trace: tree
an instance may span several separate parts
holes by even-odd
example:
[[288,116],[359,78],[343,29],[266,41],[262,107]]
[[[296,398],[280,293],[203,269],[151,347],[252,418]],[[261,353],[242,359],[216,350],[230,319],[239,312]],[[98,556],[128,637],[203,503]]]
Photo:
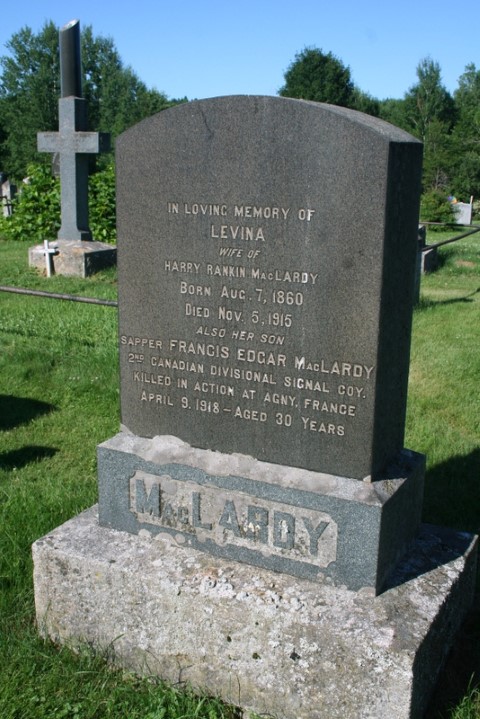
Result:
[[451,134],[456,118],[455,106],[452,97],[442,83],[440,65],[428,57],[420,61],[416,69],[418,81],[405,95],[404,99],[405,123],[404,127],[424,143],[424,159],[423,188],[424,192],[437,189],[448,191],[451,187],[454,169],[453,164],[452,141]]
[[316,48],[305,48],[302,52],[298,53],[284,75],[285,83],[278,92],[280,96],[323,102],[348,107],[354,107],[354,87],[351,77],[349,68],[344,66],[332,53],[325,53]]
[[364,92],[357,88],[354,87],[352,107],[356,110],[375,117],[380,117],[380,102],[369,94]]
[[480,70],[477,70],[475,64],[472,63],[466,66],[465,71],[460,77],[457,89],[454,94],[454,99],[458,114],[458,126],[464,126],[464,129],[472,128],[475,136],[480,140]]
[[28,26],[13,35],[7,46],[12,55],[1,58],[0,65],[3,70],[0,82],[0,124],[4,136],[0,149],[0,164],[10,175],[20,178],[24,176],[28,165],[36,155],[36,132],[55,129],[58,121],[57,99],[60,80],[58,41],[58,31],[52,22],[45,24],[40,34],[34,35]]
[[92,128],[111,133],[115,137],[129,127],[145,117],[171,106],[174,101],[169,101],[165,95],[155,90],[149,90],[129,66],[125,68],[111,38],[94,37],[91,26],[87,26],[82,33],[82,64],[85,77],[84,88],[84,96],[88,103],[90,124]]
[[452,138],[444,122],[434,118],[427,127],[424,146],[423,175],[423,186],[426,191],[433,190],[443,190],[446,196],[451,189],[453,176],[454,156]]
[[[18,179],[25,175],[29,164],[33,162],[49,162],[46,158],[38,155],[36,151],[36,136],[38,131],[53,131],[58,129],[58,100],[60,93],[59,45],[58,30],[53,23],[49,21],[36,36],[28,26],[14,34],[7,45],[11,55],[0,58],[1,73],[0,79],[0,168]],[[139,79],[132,69],[124,66],[112,39],[94,36],[91,26],[87,26],[81,33],[83,76],[83,93],[88,103],[88,119],[91,130],[110,132],[114,138],[130,126],[143,118],[175,103],[156,90],[149,90]],[[102,162],[109,162],[107,157]]]
[[416,70],[418,81],[406,94],[404,100],[407,119],[413,134],[425,143],[430,123],[435,120],[443,123],[446,131],[450,131],[455,121],[455,107],[453,99],[441,82],[441,71],[438,63],[427,57],[421,60]]
[[468,201],[470,195],[480,197],[480,70],[477,70],[474,64],[469,64],[459,79],[459,84],[454,96],[458,119],[453,132],[453,144],[455,151],[455,175],[453,185],[453,190],[456,195]]
[[380,118],[404,130],[411,132],[411,128],[406,109],[404,99],[398,99],[388,98],[381,101],[380,104],[379,114]]

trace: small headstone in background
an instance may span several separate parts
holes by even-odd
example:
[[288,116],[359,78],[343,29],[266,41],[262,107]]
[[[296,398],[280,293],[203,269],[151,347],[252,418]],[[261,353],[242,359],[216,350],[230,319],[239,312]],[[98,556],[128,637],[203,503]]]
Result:
[[46,270],[46,276],[51,277],[54,272],[53,261],[52,263],[53,258],[58,252],[58,246],[56,245],[50,246],[49,240],[44,240],[44,250]]
[[4,217],[8,217],[12,215],[13,209],[13,205],[12,203],[17,191],[16,185],[12,184],[5,173],[0,172],[0,205],[2,209],[2,213]]
[[457,224],[470,226],[472,222],[473,208],[473,196],[471,196],[469,203],[464,202],[460,202],[456,200],[452,203],[453,212],[455,217],[455,221]]

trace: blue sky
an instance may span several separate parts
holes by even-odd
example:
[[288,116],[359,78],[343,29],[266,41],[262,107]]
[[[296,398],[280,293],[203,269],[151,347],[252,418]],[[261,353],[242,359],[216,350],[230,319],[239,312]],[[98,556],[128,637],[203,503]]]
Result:
[[2,10],[0,22],[0,55],[7,54],[5,44],[14,32],[27,25],[37,33],[48,19],[60,26],[75,18],[80,19],[82,26],[92,25],[94,34],[112,37],[121,57],[149,87],[154,87],[172,97],[201,98],[232,94],[275,95],[282,84],[285,71],[297,53],[307,46],[314,46],[335,55],[350,68],[354,83],[362,90],[381,99],[388,97],[400,98],[416,81],[415,71],[419,61],[427,55],[440,64],[443,82],[450,92],[454,91],[466,65],[473,62],[480,70],[480,0],[465,0],[455,3],[444,0],[399,0],[395,3],[385,0],[344,0],[340,2],[321,0],[178,0],[174,2],[163,0],[116,1],[102,0],[23,0],[6,4]]

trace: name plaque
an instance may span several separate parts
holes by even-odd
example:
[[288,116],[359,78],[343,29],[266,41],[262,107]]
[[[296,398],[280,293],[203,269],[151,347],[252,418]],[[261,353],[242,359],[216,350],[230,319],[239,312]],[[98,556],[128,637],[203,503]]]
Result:
[[200,545],[208,543],[219,548],[226,546],[242,547],[267,557],[274,556],[283,557],[295,562],[304,562],[324,568],[337,559],[337,525],[328,514],[305,508],[295,507],[270,500],[266,502],[239,491],[231,492],[176,479],[168,475],[155,476],[138,470],[130,480],[130,510],[139,524],[154,534],[163,532],[172,535],[178,542],[195,540]]

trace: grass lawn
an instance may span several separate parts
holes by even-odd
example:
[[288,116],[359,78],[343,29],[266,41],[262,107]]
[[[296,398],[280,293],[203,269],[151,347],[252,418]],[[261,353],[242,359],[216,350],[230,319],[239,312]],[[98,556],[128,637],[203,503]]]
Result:
[[[115,308],[74,303],[0,292],[0,719],[194,719],[233,719],[234,713],[219,702],[110,669],[101,656],[74,655],[39,639],[35,630],[30,546],[37,538],[97,501],[95,445],[119,431],[117,342]],[[440,248],[441,269],[422,279],[422,300],[415,312],[406,439],[406,447],[427,454],[428,464],[424,509],[425,521],[477,532],[480,528],[480,234]],[[27,244],[0,242],[0,284],[116,300],[116,271],[105,271],[88,280],[55,277],[48,279],[27,268]],[[480,622],[474,616],[468,628],[460,672],[456,664],[443,684],[430,718],[480,719],[480,699],[473,688],[467,692],[465,682],[480,664]],[[427,241],[439,241],[443,235],[432,232]],[[441,706],[446,700],[455,702],[450,710]]]

